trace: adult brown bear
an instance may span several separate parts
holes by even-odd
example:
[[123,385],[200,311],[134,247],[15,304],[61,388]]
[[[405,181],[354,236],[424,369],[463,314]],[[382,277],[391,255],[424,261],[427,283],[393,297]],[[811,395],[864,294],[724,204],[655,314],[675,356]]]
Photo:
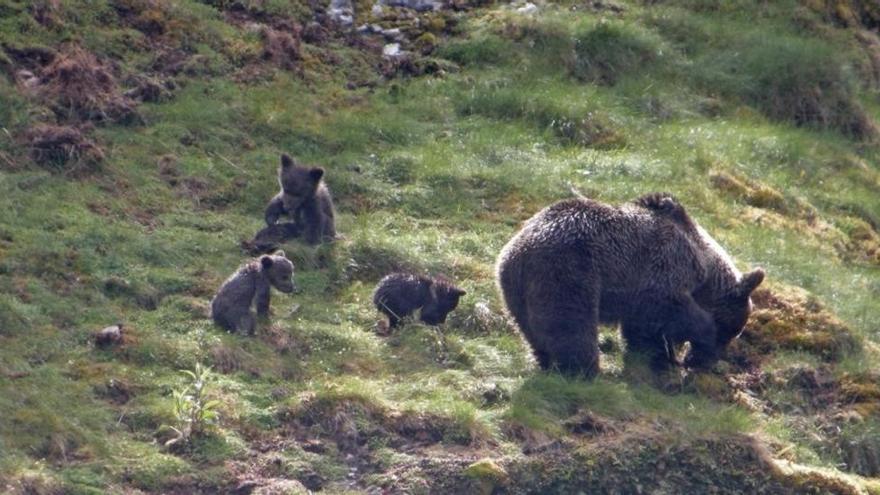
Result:
[[599,370],[597,327],[600,323],[620,323],[628,350],[649,353],[655,366],[669,364],[668,348],[690,341],[691,351],[683,363],[689,367],[707,367],[716,361],[720,350],[741,333],[751,309],[750,294],[762,281],[765,273],[760,268],[742,276],[724,249],[693,221],[681,205],[669,194],[655,193],[617,207],[582,197],[561,201],[538,212],[504,247],[497,262],[497,281],[509,312],[531,346],[542,369],[556,367],[564,373],[594,376]]

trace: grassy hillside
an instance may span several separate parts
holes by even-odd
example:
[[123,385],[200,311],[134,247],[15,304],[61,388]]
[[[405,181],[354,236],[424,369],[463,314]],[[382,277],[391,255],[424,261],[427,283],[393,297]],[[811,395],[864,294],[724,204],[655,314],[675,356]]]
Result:
[[[400,29],[402,56],[383,57],[384,35],[353,32],[325,18],[325,3],[294,0],[41,0],[0,0],[0,403],[0,491],[12,493],[237,493],[360,492],[459,493],[654,492],[880,493],[880,130],[880,15],[869,1],[602,1],[525,4],[457,2],[433,13],[355,2],[355,23]],[[746,331],[712,372],[655,377],[627,354],[615,328],[602,329],[602,374],[590,383],[540,371],[502,310],[492,277],[495,255],[523,221],[546,204],[570,196],[571,190],[615,204],[658,189],[674,193],[745,269],[761,265],[769,273]],[[344,240],[315,248],[293,241],[283,247],[297,267],[298,294],[273,294],[273,315],[251,338],[225,333],[207,318],[208,301],[225,278],[247,259],[238,244],[262,227],[262,208],[277,188],[275,173],[281,151],[326,168]],[[469,293],[440,330],[412,323],[389,337],[379,336],[369,294],[380,277],[396,268],[448,275]],[[117,321],[124,323],[125,341],[108,349],[94,346],[92,333]],[[198,385],[204,391],[202,428],[175,442],[193,426],[190,398]],[[180,372],[210,366],[205,382]]]

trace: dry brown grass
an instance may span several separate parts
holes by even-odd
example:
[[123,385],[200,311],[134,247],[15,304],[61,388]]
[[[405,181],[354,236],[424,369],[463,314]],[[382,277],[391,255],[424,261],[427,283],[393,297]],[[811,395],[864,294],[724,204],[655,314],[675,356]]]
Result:
[[103,150],[79,128],[49,124],[38,124],[24,132],[23,140],[33,161],[47,168],[55,170],[63,170],[70,175],[79,175],[93,171],[98,168],[105,158]]
[[137,102],[122,94],[111,67],[101,62],[93,54],[78,46],[70,45],[64,49],[46,66],[40,72],[40,83],[37,92],[40,97],[49,102],[59,119],[69,121],[82,121],[130,123],[140,120],[136,110]]

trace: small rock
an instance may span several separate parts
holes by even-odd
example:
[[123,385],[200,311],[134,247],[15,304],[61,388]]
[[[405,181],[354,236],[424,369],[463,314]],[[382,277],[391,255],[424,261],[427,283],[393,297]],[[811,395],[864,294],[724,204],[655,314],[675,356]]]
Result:
[[383,0],[380,2],[392,7],[402,7],[412,9],[418,12],[433,11],[439,10],[442,6],[441,3],[435,0]]
[[534,3],[528,2],[524,5],[516,9],[516,12],[526,15],[530,15],[538,11],[538,7]]
[[382,33],[385,38],[390,41],[401,41],[403,36],[402,31],[398,28],[392,28],[390,29],[385,29]]
[[492,459],[482,459],[468,466],[465,470],[463,474],[474,482],[473,490],[476,493],[488,495],[497,491],[502,487],[507,484],[508,476],[506,470]]
[[250,495],[259,485],[256,481],[252,480],[243,481],[235,488],[233,493],[236,495]]
[[303,28],[302,35],[303,41],[310,44],[321,44],[327,41],[330,36],[329,31],[318,22],[312,21]]
[[301,447],[304,451],[308,452],[321,454],[325,452],[326,450],[324,443],[318,439],[310,439],[302,442]]
[[16,78],[23,87],[28,90],[36,88],[40,83],[40,79],[34,75],[31,71],[22,69],[16,72]]
[[254,495],[291,495],[306,494],[310,492],[303,484],[296,480],[280,479],[271,479],[265,480],[264,484],[256,488],[253,492]]
[[327,12],[329,17],[344,27],[348,27],[353,24],[354,16],[354,8],[351,0],[331,0],[331,2]]
[[318,491],[322,490],[326,481],[321,475],[311,470],[301,473],[298,479],[308,490],[314,491]]
[[388,43],[383,48],[383,56],[389,57],[393,57],[398,56],[401,52],[400,47],[400,43]]

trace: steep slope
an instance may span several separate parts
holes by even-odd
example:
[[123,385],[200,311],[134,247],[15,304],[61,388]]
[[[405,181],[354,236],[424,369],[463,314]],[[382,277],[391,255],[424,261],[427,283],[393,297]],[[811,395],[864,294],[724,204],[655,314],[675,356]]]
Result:
[[[284,0],[0,1],[0,429],[0,488],[11,493],[295,493],[299,491],[448,493],[655,492],[880,493],[880,172],[877,142],[880,42],[868,2],[642,1],[494,4],[451,2],[428,11],[355,2],[351,28],[329,17],[326,4]],[[652,190],[671,191],[744,267],[763,266],[769,273],[746,331],[712,373],[656,377],[628,358],[615,328],[602,329],[602,377],[589,383],[538,371],[520,338],[503,316],[492,276],[495,256],[522,220],[574,189],[603,201],[622,202]],[[262,227],[262,209],[276,189],[275,171],[281,151],[323,166],[338,206],[341,241],[312,249],[294,240],[283,247],[296,266],[300,293],[273,295],[273,318],[252,338],[224,333],[207,318],[207,304],[219,284],[247,258],[238,245]],[[387,337],[377,335],[370,291],[382,276],[395,268],[447,274],[469,293],[441,331],[414,323]],[[175,442],[194,425],[189,402],[199,381],[180,371],[211,366],[204,385],[204,429]],[[94,345],[93,332],[122,321],[124,341],[107,349]]]

